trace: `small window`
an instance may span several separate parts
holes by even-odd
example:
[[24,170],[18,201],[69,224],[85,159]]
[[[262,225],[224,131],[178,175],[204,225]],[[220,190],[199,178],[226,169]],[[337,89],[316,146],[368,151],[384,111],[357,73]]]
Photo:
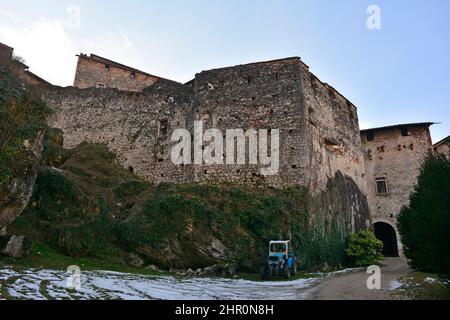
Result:
[[366,134],[367,140],[368,141],[374,141],[374,132],[370,132]]
[[109,64],[105,64],[105,71],[108,72],[110,71],[110,65]]
[[168,132],[168,124],[169,126],[168,120],[162,120],[160,121],[160,125],[159,132],[160,136],[167,136]]
[[377,195],[386,195],[388,194],[388,190],[387,179],[385,178],[377,178],[376,181],[376,187]]
[[131,80],[136,80],[136,75],[133,71],[133,73],[131,73]]
[[96,88],[105,88],[106,87],[105,84],[101,83],[97,83],[96,86]]
[[401,131],[402,136],[409,136],[408,128],[407,127],[403,127],[402,126]]

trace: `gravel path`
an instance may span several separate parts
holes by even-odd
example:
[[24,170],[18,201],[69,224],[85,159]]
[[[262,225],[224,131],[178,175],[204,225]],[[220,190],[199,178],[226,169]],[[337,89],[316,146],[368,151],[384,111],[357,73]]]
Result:
[[337,274],[326,279],[316,286],[306,291],[309,299],[320,300],[397,300],[408,299],[398,291],[394,291],[400,287],[399,279],[411,272],[405,259],[399,258],[386,258],[380,266],[381,268],[381,290],[369,290],[367,287],[367,280],[371,275],[365,270],[341,274]]
[[81,288],[77,290],[70,290],[67,286],[67,280],[68,274],[62,271],[48,270],[35,270],[31,269],[18,271],[11,268],[0,269],[0,299],[31,299],[35,300],[54,299],[86,299],[105,300],[116,299],[135,300],[139,299],[200,300],[274,300],[335,299],[357,300],[362,299],[399,299],[403,297],[393,295],[393,290],[399,286],[397,279],[407,274],[410,270],[403,259],[386,259],[382,266],[382,290],[368,290],[366,284],[369,275],[362,269],[350,269],[327,274],[323,274],[319,277],[290,281],[270,282],[264,282],[216,278],[187,278],[181,279],[170,276],[145,276],[113,272],[97,271],[87,271],[81,273]]

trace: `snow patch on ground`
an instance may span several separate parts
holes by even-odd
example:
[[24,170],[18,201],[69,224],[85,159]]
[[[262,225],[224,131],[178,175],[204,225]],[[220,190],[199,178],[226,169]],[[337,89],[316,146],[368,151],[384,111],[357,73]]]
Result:
[[389,285],[388,290],[390,291],[394,291],[402,287],[403,285],[402,283],[396,280],[394,280],[389,283]]
[[243,280],[216,278],[187,278],[181,279],[170,276],[149,276],[103,271],[89,271],[81,273],[81,290],[68,290],[67,285],[67,274],[63,271],[27,269],[19,272],[9,269],[0,269],[0,299],[16,298],[21,299],[105,299],[144,300],[153,299],[176,300],[270,300],[304,299],[308,297],[303,289],[310,287],[318,282],[321,278],[311,278],[282,282],[259,282]]
[[437,280],[433,278],[429,277],[428,277],[424,279],[425,282],[430,283],[435,283]]

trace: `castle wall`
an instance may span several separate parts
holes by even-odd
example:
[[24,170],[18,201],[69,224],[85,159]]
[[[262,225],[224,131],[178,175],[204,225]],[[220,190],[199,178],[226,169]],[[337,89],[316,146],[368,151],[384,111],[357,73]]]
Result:
[[450,160],[450,138],[449,136],[446,140],[439,144],[434,147],[435,154],[436,153],[445,156],[446,158]]
[[[151,87],[139,93],[124,92],[108,89],[81,90],[73,88],[52,89],[48,102],[56,111],[51,123],[65,132],[67,147],[73,147],[85,139],[91,142],[106,143],[119,154],[120,162],[127,167],[133,167],[138,175],[151,179],[155,172],[152,168],[155,164],[148,159],[150,146],[156,143],[165,153],[157,159],[156,167],[164,167],[165,161],[170,162],[170,136],[174,129],[187,128],[192,134],[194,121],[203,121],[203,130],[218,128],[224,135],[224,154],[226,150],[226,129],[257,129],[280,130],[280,161],[279,174],[263,176],[261,172],[262,165],[249,165],[248,144],[246,154],[246,164],[187,166],[183,170],[190,171],[194,182],[225,182],[244,185],[257,185],[262,184],[281,188],[296,185],[306,186],[314,193],[325,191],[328,183],[339,172],[355,181],[358,187],[364,192],[365,185],[361,146],[356,108],[334,89],[318,80],[298,58],[284,59],[205,71],[198,74],[189,85],[182,85],[162,79]],[[158,137],[158,126],[162,120],[168,120],[169,127],[166,137]],[[138,136],[128,140],[123,136]],[[161,177],[155,181],[165,180]]]
[[[215,180],[227,181],[234,184],[266,184],[276,187],[285,187],[295,185],[307,185],[308,160],[304,109],[302,104],[301,87],[299,76],[300,59],[296,58],[261,63],[257,63],[207,71],[202,72],[196,76],[193,87],[194,92],[193,109],[193,114],[196,120],[204,120],[206,128],[215,128],[221,130],[225,135],[226,129],[263,129],[280,129],[280,161],[279,170],[280,174],[262,177],[260,169],[265,166],[257,165],[206,166],[196,169],[195,175],[198,182],[211,182]],[[245,162],[248,164],[248,154]]]
[[6,65],[10,64],[11,60],[12,60],[13,54],[14,49],[8,46],[1,43],[0,44],[0,65]]
[[[145,74],[118,67],[111,63],[101,62],[86,56],[79,56],[74,83],[74,86],[81,89],[88,88],[97,87],[101,85],[107,88],[115,88],[126,91],[139,91],[156,83],[160,78]],[[104,65],[109,65],[108,70]],[[134,77],[131,76],[133,72]]]
[[64,147],[70,149],[85,141],[93,143],[105,144],[117,157],[117,161],[124,167],[131,170],[140,177],[156,183],[165,182],[183,183],[192,178],[187,178],[188,172],[184,167],[174,165],[170,159],[171,149],[170,132],[161,133],[161,123],[167,121],[168,128],[182,128],[186,126],[186,111],[189,107],[189,92],[185,90],[184,86],[170,82],[162,81],[143,92],[126,92],[113,89],[101,89],[51,88],[46,96],[48,104],[54,111],[48,122],[50,126],[62,129],[64,133]]
[[[402,247],[397,229],[397,217],[402,207],[409,204],[409,197],[416,185],[421,163],[428,152],[432,150],[431,138],[428,126],[421,126],[417,127],[411,126],[408,129],[408,136],[403,136],[400,128],[394,128],[385,130],[373,131],[373,141],[369,141],[367,135],[368,131],[363,131],[362,138],[364,149],[364,157],[367,186],[367,197],[373,222],[384,222],[390,224],[397,232],[397,239],[400,252],[402,251]],[[378,194],[377,189],[377,179],[385,178],[387,182],[387,194]]]
[[305,126],[307,135],[306,146],[309,156],[307,165],[308,171],[308,185],[313,197],[310,205],[312,211],[323,215],[325,223],[329,225],[334,222],[339,221],[341,225],[345,224],[348,230],[356,231],[370,226],[370,216],[366,196],[366,182],[364,178],[364,166],[360,136],[358,116],[356,107],[332,87],[322,82],[313,74],[309,70],[308,66],[301,64],[302,93],[306,117]]
[[303,93],[307,122],[306,120],[309,152],[310,156],[308,165],[309,169],[309,185],[311,190],[316,191],[324,190],[329,179],[334,178],[335,174],[339,171],[355,181],[361,191],[365,192],[364,166],[359,129],[359,123],[356,107],[329,85],[323,83],[309,71],[307,65],[302,66]]

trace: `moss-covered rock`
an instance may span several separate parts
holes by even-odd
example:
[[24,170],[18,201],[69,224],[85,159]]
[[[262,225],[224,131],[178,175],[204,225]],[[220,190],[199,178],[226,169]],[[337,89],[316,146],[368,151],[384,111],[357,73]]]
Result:
[[46,119],[49,110],[36,93],[15,78],[5,69],[0,66],[0,230],[11,223],[22,211],[27,204],[33,189],[43,145]]

